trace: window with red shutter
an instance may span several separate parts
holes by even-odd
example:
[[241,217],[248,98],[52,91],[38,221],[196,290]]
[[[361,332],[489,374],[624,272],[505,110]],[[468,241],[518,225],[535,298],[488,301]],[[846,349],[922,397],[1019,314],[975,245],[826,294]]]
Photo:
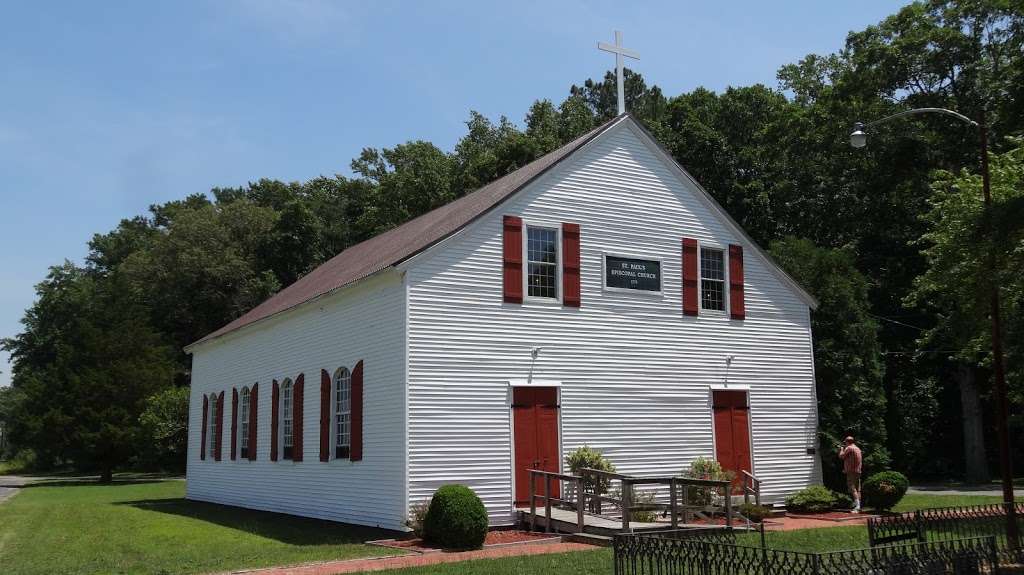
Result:
[[258,412],[258,384],[254,384],[251,389],[249,402],[249,434],[248,457],[251,462],[257,460],[257,434]]
[[698,315],[698,259],[697,240],[690,238],[684,238],[682,241],[682,253],[683,291],[682,295],[684,315],[693,316]]
[[271,428],[270,461],[278,461],[278,454],[279,400],[280,392],[278,382],[273,379],[272,386],[271,424]]
[[351,374],[351,435],[350,460],[355,461],[360,461],[363,457],[363,413],[364,393],[363,374],[364,368],[362,359],[355,366]]
[[203,395],[202,425],[201,430],[200,460],[206,460],[207,433],[209,403],[208,396]]
[[562,275],[563,285],[563,305],[569,307],[581,307],[580,262],[580,225],[573,223],[562,223],[562,247],[563,271]]
[[729,247],[729,270],[730,316],[734,319],[745,319],[744,273],[743,254],[742,246],[731,244]]
[[522,219],[515,216],[506,215],[503,219],[503,298],[506,303],[522,303],[523,299]]
[[304,444],[303,440],[304,434],[303,418],[304,414],[304,374],[300,374],[296,379],[294,386],[293,399],[293,444],[292,459],[295,463],[303,461],[304,448]]
[[319,458],[321,462],[329,461],[330,455],[330,409],[331,379],[327,370],[321,369],[320,398],[319,444],[320,449],[319,454]]
[[231,437],[230,454],[230,458],[232,461],[236,460],[237,444],[238,409],[239,401],[239,396],[237,388],[233,388],[232,399],[232,414],[230,435]]
[[223,422],[224,406],[224,390],[218,395],[216,418],[215,452],[214,455],[215,461],[221,461],[222,457]]

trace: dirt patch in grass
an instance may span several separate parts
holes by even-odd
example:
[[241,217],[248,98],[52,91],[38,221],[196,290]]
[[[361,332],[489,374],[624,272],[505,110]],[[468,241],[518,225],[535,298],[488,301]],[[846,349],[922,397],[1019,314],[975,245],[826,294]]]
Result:
[[[560,541],[560,537],[556,535],[517,530],[493,530],[488,532],[484,542],[484,548],[502,547],[506,546]],[[402,540],[382,540],[369,542],[369,544],[421,553],[450,552],[458,550],[448,550],[430,546],[420,538]]]

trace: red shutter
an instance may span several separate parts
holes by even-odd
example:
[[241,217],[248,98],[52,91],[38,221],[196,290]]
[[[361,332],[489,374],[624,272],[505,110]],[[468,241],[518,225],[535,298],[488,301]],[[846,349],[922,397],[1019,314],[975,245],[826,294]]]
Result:
[[221,461],[222,457],[223,420],[224,408],[224,390],[219,394],[217,403],[216,424],[215,451],[214,455],[215,461]]
[[730,314],[733,319],[745,319],[744,283],[743,250],[741,245],[729,244],[729,273],[730,295]]
[[250,392],[249,415],[250,420],[249,429],[249,440],[248,455],[250,461],[256,461],[257,447],[256,441],[257,437],[258,407],[258,384],[254,384]]
[[682,241],[683,297],[683,315],[698,316],[698,259],[697,240],[690,238],[684,238]]
[[278,443],[279,411],[279,386],[277,381],[274,379],[272,384],[271,427],[270,461],[278,461]]
[[294,384],[293,397],[293,455],[292,459],[295,463],[303,461],[303,423],[304,401],[304,374],[299,374]]
[[580,270],[580,225],[573,223],[562,223],[563,289],[563,305],[570,307],[580,307],[581,303]]
[[320,461],[325,462],[330,460],[330,420],[331,398],[331,378],[327,370],[321,369],[320,399]]
[[523,295],[522,218],[506,215],[503,219],[503,273],[504,301],[508,303],[522,303]]
[[208,412],[209,408],[207,395],[203,395],[202,427],[201,430],[201,438],[200,459],[205,461],[206,455],[208,421]]
[[232,461],[236,460],[237,444],[237,430],[238,408],[238,393],[237,388],[233,388],[232,401],[231,437],[230,454],[230,458]]
[[363,409],[364,397],[363,374],[363,362],[361,359],[355,366],[351,374],[351,387],[350,391],[351,407],[351,415],[350,460],[355,461],[360,461],[363,456]]

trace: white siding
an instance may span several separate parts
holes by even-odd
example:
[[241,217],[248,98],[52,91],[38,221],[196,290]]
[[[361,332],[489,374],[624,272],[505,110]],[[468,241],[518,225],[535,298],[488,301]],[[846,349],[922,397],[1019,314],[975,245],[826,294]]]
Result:
[[[439,246],[415,259],[408,267],[409,312],[409,501],[427,499],[440,484],[457,481],[471,486],[485,500],[493,524],[508,523],[512,502],[511,437],[508,381],[526,379],[531,370],[530,348],[544,348],[532,369],[533,379],[561,381],[562,454],[584,444],[599,448],[625,473],[647,474],[680,472],[694,457],[714,455],[709,388],[724,383],[726,355],[735,355],[728,382],[751,387],[754,468],[771,503],[819,478],[818,458],[806,450],[815,446],[816,412],[808,306],[748,244],[745,250],[746,321],[704,312],[698,317],[682,316],[680,238],[690,237],[722,247],[742,241],[704,199],[650,148],[630,126],[620,124],[503,204]],[[582,237],[582,309],[534,303],[519,305],[502,303],[502,215],[520,215],[527,221],[579,223]],[[602,291],[602,252],[663,259],[663,295]]]
[[[351,287],[194,349],[186,496],[191,499],[401,530],[405,517],[405,310],[405,287],[398,273],[389,272]],[[330,373],[342,365],[352,369],[358,360],[364,360],[364,460],[354,463],[347,460],[319,461],[320,375],[322,367]],[[270,461],[272,379],[294,378],[305,373],[304,416],[304,462]],[[231,390],[258,382],[258,456],[256,461],[230,460]],[[199,449],[203,394],[225,391],[222,460],[216,463],[210,454],[201,462]]]

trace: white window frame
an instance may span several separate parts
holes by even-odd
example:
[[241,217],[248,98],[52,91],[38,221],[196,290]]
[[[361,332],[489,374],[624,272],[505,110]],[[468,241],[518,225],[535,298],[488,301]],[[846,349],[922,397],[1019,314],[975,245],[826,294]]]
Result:
[[239,415],[240,423],[240,434],[239,451],[240,459],[244,461],[249,459],[249,455],[248,451],[249,447],[249,432],[251,401],[251,391],[249,387],[243,386],[240,393],[239,403],[240,411]]
[[[294,453],[287,453],[285,450],[289,448],[294,449],[294,423],[293,419],[294,385],[293,381],[289,378],[285,378],[280,387],[281,401],[280,399],[281,437],[281,460],[290,461],[294,461]],[[292,445],[288,446],[286,442],[289,423],[291,424],[291,433]],[[288,390],[287,397],[284,391]]]
[[[728,315],[729,311],[729,256],[728,251],[724,246],[709,242],[698,242],[697,250],[698,268],[698,282],[697,291],[698,303],[700,311],[710,314],[721,315]],[[720,310],[704,307],[703,296],[703,284],[704,278],[703,276],[704,264],[701,252],[705,249],[717,251],[722,253],[723,271],[723,309]]]
[[[522,256],[523,298],[524,302],[537,303],[553,305],[561,305],[564,297],[562,276],[563,262],[562,227],[560,223],[536,220],[528,220],[524,218],[522,225]],[[556,261],[555,266],[555,281],[556,297],[529,296],[529,228],[549,229],[555,232]]]
[[[622,252],[602,251],[601,278],[602,291],[606,292],[663,298],[665,289],[665,275],[664,258],[657,256],[643,256]],[[611,287],[607,285],[607,256],[648,261],[657,261],[659,264],[659,270],[660,276],[659,281],[660,289],[656,291]]]
[[[352,405],[351,370],[344,366],[335,370],[331,383],[331,450],[330,459],[346,460],[350,460],[351,454],[352,430]],[[338,396],[340,380],[340,376],[343,372],[348,385],[348,411],[344,414],[348,416],[347,422],[348,424],[348,444],[344,446],[348,448],[347,456],[342,457],[338,456],[338,451],[339,447],[343,447],[338,440],[338,432],[337,428],[341,414],[338,404]]]
[[208,441],[207,450],[209,455],[208,460],[212,461],[216,459],[216,445],[217,409],[218,397],[216,393],[209,395],[208,424]]

